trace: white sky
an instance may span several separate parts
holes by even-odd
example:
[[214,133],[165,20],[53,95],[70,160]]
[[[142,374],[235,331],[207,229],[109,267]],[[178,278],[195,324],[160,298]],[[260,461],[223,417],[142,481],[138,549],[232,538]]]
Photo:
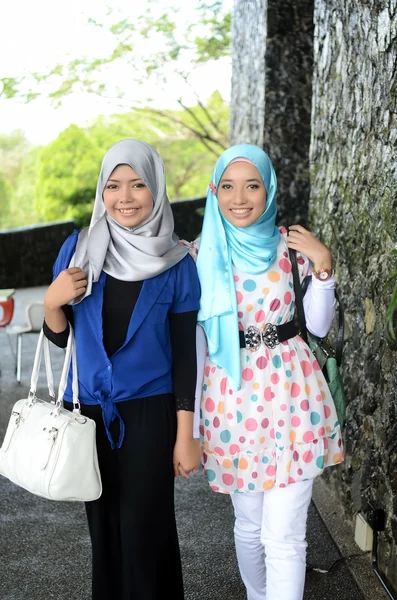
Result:
[[[79,58],[84,55],[96,58],[107,56],[113,48],[115,39],[106,29],[100,29],[87,25],[88,17],[103,23],[109,5],[131,20],[138,5],[142,13],[150,6],[149,0],[111,0],[34,0],[0,0],[0,77],[25,76],[32,72],[44,73],[57,63],[66,64],[70,59]],[[0,95],[0,133],[8,133],[16,129],[22,129],[33,144],[46,144],[72,123],[83,125],[101,114],[110,114],[124,109],[114,101],[83,93],[74,93],[63,100],[60,107],[56,108],[44,96],[27,104],[17,99],[3,100]],[[131,66],[126,65],[117,67],[113,65],[105,76],[107,82],[120,87],[135,98],[155,97],[159,107],[166,108],[175,107],[175,98],[180,94],[186,103],[195,104],[195,99],[170,72],[166,91],[160,91],[157,87],[146,84],[139,86],[131,82]],[[227,58],[215,64],[204,67],[192,74],[191,82],[204,100],[217,88],[226,99],[230,98],[231,65]],[[179,6],[181,23],[192,20],[196,3],[192,0],[159,0],[163,10],[171,6]],[[136,50],[144,53],[156,50],[156,41],[151,39],[150,48],[144,46]],[[234,0],[225,0],[224,5],[231,7]]]

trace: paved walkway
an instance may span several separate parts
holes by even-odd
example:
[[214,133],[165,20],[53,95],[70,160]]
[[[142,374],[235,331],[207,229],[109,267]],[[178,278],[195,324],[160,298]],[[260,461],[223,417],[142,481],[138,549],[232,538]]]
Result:
[[[90,600],[90,545],[83,507],[81,504],[52,502],[33,496],[0,477],[0,600]],[[201,472],[187,480],[179,478],[176,482],[176,509],[185,580],[186,600],[245,600],[245,595],[236,564],[233,540],[233,518],[230,500],[226,495],[212,493]],[[368,555],[359,559],[361,572],[359,579],[367,592],[362,592],[349,568],[358,559],[344,558],[327,529],[316,505],[312,503],[309,514],[308,529],[308,563],[324,572],[309,569],[304,600],[386,600],[385,596],[372,573]],[[13,403],[28,394],[33,355],[37,341],[37,334],[26,336],[23,343],[22,380],[20,386],[16,383],[14,358],[4,331],[0,329],[0,440],[2,440]],[[44,288],[16,291],[16,307],[14,323],[23,322],[23,303],[26,298],[39,299],[43,296]],[[337,507],[332,505],[332,497],[327,494],[325,500],[321,500],[321,480],[315,496],[333,513],[335,528],[348,532],[348,526],[342,518],[338,519]],[[59,375],[63,351],[54,348],[54,374]],[[344,550],[345,556],[361,552],[352,544]],[[44,377],[40,392],[44,394]]]

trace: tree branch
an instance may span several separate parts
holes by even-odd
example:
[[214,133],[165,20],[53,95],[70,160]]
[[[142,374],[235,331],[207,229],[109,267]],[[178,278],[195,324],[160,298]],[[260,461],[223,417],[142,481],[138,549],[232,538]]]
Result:
[[197,91],[191,84],[188,79],[187,75],[179,71],[178,73],[193,92],[196,98],[198,104],[205,114],[209,121],[215,129],[223,138],[225,133],[220,129],[218,125],[213,119],[207,108],[202,102],[199,95]]
[[216,139],[212,136],[211,136],[206,128],[191,108],[185,105],[184,104],[181,100],[182,99],[178,99],[178,102],[183,109],[189,114],[192,116],[192,117],[203,130],[205,134],[204,138],[219,146],[224,150],[227,148],[221,141]]
[[219,143],[208,134],[204,134],[196,129],[190,126],[180,119],[163,111],[149,107],[145,107],[143,110],[157,115],[170,120],[181,125],[187,129],[197,138],[198,138],[205,147],[218,158],[219,154],[210,146],[208,142],[211,142],[215,144],[220,145]]

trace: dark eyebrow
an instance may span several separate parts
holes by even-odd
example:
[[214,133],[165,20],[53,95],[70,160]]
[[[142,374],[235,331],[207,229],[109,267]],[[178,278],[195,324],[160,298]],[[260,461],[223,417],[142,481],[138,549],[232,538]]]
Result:
[[[246,180],[247,184],[249,181],[249,183],[254,182],[261,183],[261,181],[255,178],[251,179]],[[233,180],[231,179],[221,179],[221,182],[233,182]]]
[[[129,182],[144,181],[140,178],[137,178],[129,180]],[[109,177],[108,181],[119,182],[121,181],[116,179],[110,178]]]

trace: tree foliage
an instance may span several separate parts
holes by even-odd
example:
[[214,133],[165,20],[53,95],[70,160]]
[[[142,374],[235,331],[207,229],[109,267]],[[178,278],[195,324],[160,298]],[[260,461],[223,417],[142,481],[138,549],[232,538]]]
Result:
[[33,191],[29,192],[25,189],[25,193],[21,195],[22,182],[29,177],[28,173],[31,165],[31,155],[32,151],[31,146],[26,139],[21,131],[17,130],[11,133],[0,135],[0,221],[0,227],[5,228],[18,226],[32,216],[32,209]]
[[71,125],[59,135],[57,139],[46,146],[40,152],[35,190],[35,210],[41,219],[48,222],[66,219],[73,219],[79,225],[87,222],[92,211],[92,206],[95,195],[96,182],[102,157],[102,152],[84,130],[75,125]]
[[19,130],[17,130],[7,134],[0,134],[0,165],[5,179],[12,188],[15,185],[18,178],[23,167],[23,163],[29,149],[30,145],[26,139],[23,132]]
[[[190,81],[191,72],[198,66],[230,55],[230,39],[231,17],[228,1],[197,2],[194,11],[195,17],[189,22],[182,22],[177,8],[168,6],[166,12],[160,0],[148,0],[145,4],[145,11],[139,14],[135,9],[133,17],[120,16],[118,10],[109,10],[106,22],[100,22],[91,17],[89,26],[103,31],[113,39],[113,48],[109,54],[99,57],[81,57],[64,64],[57,64],[46,73],[31,73],[29,77],[9,77],[0,79],[0,96],[7,98],[21,96],[28,102],[40,95],[40,88],[50,89],[49,95],[56,103],[60,103],[66,95],[76,91],[82,91],[103,96],[128,110],[134,107],[151,106],[153,110],[174,122],[178,117],[170,111],[155,108],[151,98],[140,99],[138,92],[144,83],[151,82],[156,85],[156,95],[161,95],[171,77],[176,75],[194,95],[199,109],[191,114],[191,118],[179,120],[179,124],[201,141],[214,154],[219,154],[228,144],[227,130],[221,128],[215,116],[200,92],[192,87]],[[123,81],[118,86],[109,77],[109,71],[126,73]],[[180,96],[174,99],[184,113],[189,113],[189,108]]]
[[7,220],[6,222],[5,216],[9,213],[10,208],[10,204],[11,190],[3,172],[0,169],[0,203],[1,207],[0,216],[0,227],[6,227]]

